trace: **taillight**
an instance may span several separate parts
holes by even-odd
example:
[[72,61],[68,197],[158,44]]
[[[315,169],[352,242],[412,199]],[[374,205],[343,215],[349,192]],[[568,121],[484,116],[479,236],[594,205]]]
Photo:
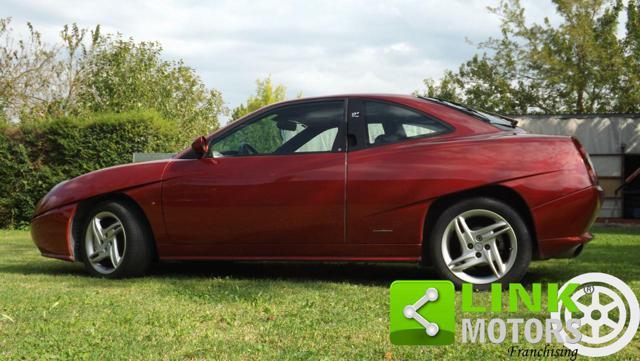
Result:
[[591,181],[593,185],[596,185],[598,182],[597,176],[595,172],[595,167],[594,167],[589,155],[578,139],[574,137],[571,138],[573,142],[580,154],[584,162]]

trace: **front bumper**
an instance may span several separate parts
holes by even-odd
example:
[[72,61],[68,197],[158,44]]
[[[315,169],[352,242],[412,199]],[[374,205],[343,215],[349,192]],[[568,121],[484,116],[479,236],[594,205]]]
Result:
[[50,210],[33,218],[31,222],[31,237],[43,256],[71,261],[75,261],[72,227],[73,219],[77,206],[74,204]]

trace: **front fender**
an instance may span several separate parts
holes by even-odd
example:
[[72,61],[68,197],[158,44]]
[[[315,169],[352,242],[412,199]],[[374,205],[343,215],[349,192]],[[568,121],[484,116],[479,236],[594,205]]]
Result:
[[37,204],[34,216],[35,217],[48,211],[60,207],[104,194],[126,190],[154,183],[161,181],[166,167],[173,160],[161,160],[149,162],[121,165],[94,171],[67,181],[62,182],[57,185]]

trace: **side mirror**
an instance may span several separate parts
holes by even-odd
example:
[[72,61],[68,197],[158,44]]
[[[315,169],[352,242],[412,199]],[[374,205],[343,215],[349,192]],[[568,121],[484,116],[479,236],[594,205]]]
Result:
[[191,146],[193,150],[197,155],[201,156],[207,153],[208,151],[208,143],[207,139],[203,136],[199,136],[201,137],[196,138],[192,144]]

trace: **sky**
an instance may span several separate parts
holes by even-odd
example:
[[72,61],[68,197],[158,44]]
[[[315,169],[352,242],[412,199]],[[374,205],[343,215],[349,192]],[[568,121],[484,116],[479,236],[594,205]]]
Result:
[[[204,1],[129,0],[125,1],[74,1],[0,0],[0,17],[12,17],[12,26],[17,33],[26,33],[26,22],[30,21],[49,43],[57,42],[59,32],[64,24],[76,23],[82,27],[92,28],[99,23],[104,32],[120,33],[137,41],[160,41],[164,50],[164,57],[171,60],[182,59],[197,71],[207,86],[220,90],[228,107],[235,107],[255,91],[255,79],[271,75],[274,82],[285,85],[290,98],[301,92],[305,96],[312,96],[352,92],[410,93],[421,88],[424,77],[439,78],[445,69],[454,69],[478,51],[473,44],[499,34],[499,19],[485,8],[496,5],[497,0],[343,1],[326,0]],[[553,20],[554,8],[549,0],[524,0],[523,4],[529,19],[540,22],[547,15]]]

